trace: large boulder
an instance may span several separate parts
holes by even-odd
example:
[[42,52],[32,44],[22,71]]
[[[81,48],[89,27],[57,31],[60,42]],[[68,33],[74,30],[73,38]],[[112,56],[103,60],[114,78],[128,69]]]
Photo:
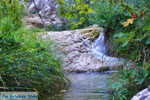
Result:
[[150,100],[150,85],[149,87],[141,91],[134,96],[131,100]]
[[116,60],[113,60],[112,62],[113,57],[103,56],[103,58],[101,59],[97,59],[97,58],[93,56],[93,54],[90,49],[91,48],[88,48],[84,40],[87,39],[90,41],[93,37],[93,34],[98,34],[95,32],[98,32],[103,29],[95,25],[94,26],[84,29],[72,30],[68,31],[54,32],[49,32],[45,35],[43,35],[43,39],[49,38],[53,40],[57,45],[58,49],[61,50],[61,51],[64,56],[63,63],[63,67],[66,71],[71,72],[92,72],[105,71],[110,69],[110,67],[115,67],[117,68],[122,64]]

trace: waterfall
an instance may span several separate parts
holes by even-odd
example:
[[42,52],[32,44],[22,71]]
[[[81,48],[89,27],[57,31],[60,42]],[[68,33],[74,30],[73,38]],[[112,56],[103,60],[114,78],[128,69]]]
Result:
[[105,39],[104,32],[102,29],[99,34],[99,37],[92,43],[88,40],[84,40],[84,42],[88,47],[94,56],[96,58],[102,61],[103,63],[104,61],[104,66],[108,66],[110,70],[112,70],[113,66],[118,66],[123,65],[124,61],[124,59],[122,58],[111,57],[107,55],[107,47],[105,43]]
[[107,50],[105,42],[105,38],[103,30],[101,30],[99,34],[99,36],[92,45],[92,47],[91,45],[92,49],[95,53],[95,57],[96,55],[96,54],[101,55],[106,55],[107,54]]

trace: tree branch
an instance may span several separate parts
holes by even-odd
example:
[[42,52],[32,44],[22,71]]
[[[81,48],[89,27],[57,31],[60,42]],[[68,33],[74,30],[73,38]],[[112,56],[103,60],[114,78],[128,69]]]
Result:
[[41,15],[40,15],[39,11],[35,2],[35,0],[33,0],[34,5],[37,13],[38,13],[38,15],[40,18],[43,24],[43,28],[46,29],[45,23]]

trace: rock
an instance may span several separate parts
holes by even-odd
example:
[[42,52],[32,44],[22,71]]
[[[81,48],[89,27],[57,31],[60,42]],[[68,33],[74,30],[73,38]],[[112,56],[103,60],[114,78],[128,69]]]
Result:
[[[34,15],[30,17],[24,17],[24,19],[22,19],[26,21],[24,23],[27,25],[31,25],[36,27],[43,28],[43,24],[41,19],[39,19],[41,18],[37,16],[39,15]],[[45,23],[46,26],[49,26],[51,24],[49,19],[43,19]]]
[[[56,13],[59,6],[58,7],[58,2],[54,0],[34,0],[37,8],[39,12],[39,13],[42,17],[43,21],[44,19],[45,27],[49,27],[52,24],[56,26],[56,27],[60,27],[62,26],[62,22],[60,18],[59,17]],[[25,12],[31,12],[30,13],[30,14],[28,13],[29,16],[25,19],[23,19],[28,21],[28,24],[34,25],[35,27],[39,27],[43,26],[43,24],[38,14],[37,13],[37,9],[36,11],[35,6],[32,0],[32,2],[25,3],[24,0],[22,0],[21,3],[25,5],[25,10],[26,8]]]
[[148,88],[145,89],[135,95],[131,100],[150,100],[150,92]]
[[148,91],[150,92],[150,84],[148,87]]
[[[91,33],[90,34],[95,34],[93,32],[102,30],[102,28],[96,27],[94,26],[95,28],[90,27],[85,29],[81,29],[68,31],[54,32],[49,32],[45,35],[43,35],[43,39],[48,38],[50,38],[55,41],[54,42],[58,44],[57,48],[59,48],[64,56],[64,62],[63,67],[66,71],[73,72],[95,72],[109,70],[109,66],[115,67],[117,68],[121,65],[120,62],[116,61],[111,61],[111,59],[113,58],[104,56],[104,60],[95,58],[90,50],[85,44],[83,40],[83,38],[88,39],[90,38],[89,32],[90,31]],[[111,63],[108,63],[109,62]]]
[[[38,8],[39,11],[41,15],[45,18],[49,17],[52,13],[54,11],[57,9],[58,3],[53,0],[34,0],[37,8]],[[34,13],[35,9],[35,6],[33,2],[31,2],[29,7],[27,8],[29,11],[33,11]]]
[[103,28],[97,26],[99,25],[94,24],[96,25],[93,25],[87,28],[81,30],[81,34],[82,32],[84,34],[84,38],[86,38],[92,41],[96,39],[94,38],[98,38],[94,36],[99,35],[100,30],[103,30]]

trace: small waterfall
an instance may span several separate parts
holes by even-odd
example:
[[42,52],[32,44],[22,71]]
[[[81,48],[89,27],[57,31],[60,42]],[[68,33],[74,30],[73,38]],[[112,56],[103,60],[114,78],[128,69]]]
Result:
[[92,48],[95,53],[95,55],[96,57],[96,54],[100,54],[105,55],[107,54],[107,50],[105,42],[105,38],[103,30],[101,30],[99,34],[99,36],[92,45]]
[[124,61],[124,59],[123,58],[119,58],[107,56],[107,47],[105,43],[105,39],[104,32],[102,29],[99,34],[99,37],[93,42],[95,43],[92,43],[88,40],[84,40],[84,42],[88,47],[94,56],[95,57],[98,59],[100,59],[103,63],[104,61],[104,65],[106,66],[109,66],[109,69],[112,70],[113,68],[113,66],[118,66],[123,65]]

